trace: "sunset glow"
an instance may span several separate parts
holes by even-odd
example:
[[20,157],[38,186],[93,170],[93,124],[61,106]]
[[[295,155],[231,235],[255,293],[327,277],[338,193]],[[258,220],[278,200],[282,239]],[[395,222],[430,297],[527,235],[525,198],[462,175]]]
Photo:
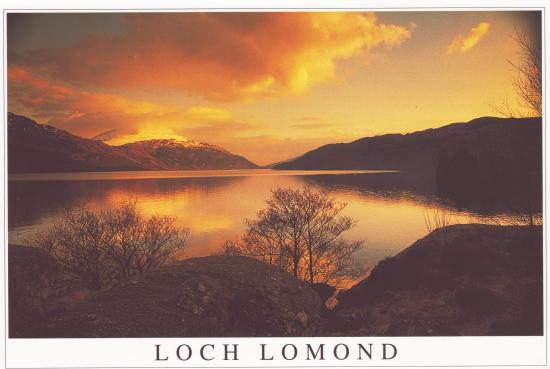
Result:
[[159,13],[75,14],[33,13],[8,15],[8,110],[88,138],[99,137],[113,145],[155,138],[170,138],[205,142],[219,146],[261,165],[289,159],[324,144],[349,141],[366,136],[388,133],[405,133],[488,115],[497,115],[492,106],[506,99],[515,107],[517,98],[513,86],[514,70],[508,61],[518,59],[518,49],[512,38],[516,29],[532,38],[540,32],[540,15],[536,12],[439,12],[233,13]]

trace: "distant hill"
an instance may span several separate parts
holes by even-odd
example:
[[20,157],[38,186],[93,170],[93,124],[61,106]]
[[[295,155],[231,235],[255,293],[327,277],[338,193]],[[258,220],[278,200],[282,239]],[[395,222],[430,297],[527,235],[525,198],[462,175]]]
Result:
[[8,113],[8,169],[9,173],[28,172],[59,172],[84,171],[146,170],[145,166],[114,148],[100,141],[90,140],[73,135],[66,131],[47,125],[42,125],[24,116]]
[[432,129],[406,134],[390,134],[364,138],[348,143],[329,144],[308,152],[296,159],[274,165],[273,169],[300,169],[304,170],[323,169],[379,169],[436,171],[438,164],[438,156],[444,152],[451,153],[460,149],[467,150],[472,153],[476,153],[482,150],[490,150],[505,156],[515,156],[520,151],[541,152],[542,132],[541,118],[506,118],[483,117],[464,123],[455,123],[440,128]]
[[197,169],[244,169],[255,168],[258,166],[241,156],[235,155],[222,148],[212,145],[204,143],[192,141],[182,141],[171,139],[156,139],[126,144],[118,147],[119,151],[132,158],[138,158],[139,162],[150,168],[166,170]]
[[[433,187],[440,196],[460,208],[493,209],[496,205],[525,214],[540,213],[542,201],[542,118],[506,118],[483,117],[464,123],[455,123],[443,127],[406,134],[393,134],[359,139],[351,143],[326,145],[311,151],[294,160],[276,165],[273,169],[390,169],[404,171],[399,175],[407,179],[407,183],[414,183],[414,187]],[[395,174],[392,182],[397,183]]]
[[44,172],[99,171],[150,170],[232,169],[240,169],[257,168],[255,164],[241,156],[235,155],[222,148],[208,144],[189,141],[165,140],[152,140],[133,143],[120,146],[111,146],[100,141],[79,137],[68,132],[48,125],[42,125],[24,116],[8,113],[8,173]]

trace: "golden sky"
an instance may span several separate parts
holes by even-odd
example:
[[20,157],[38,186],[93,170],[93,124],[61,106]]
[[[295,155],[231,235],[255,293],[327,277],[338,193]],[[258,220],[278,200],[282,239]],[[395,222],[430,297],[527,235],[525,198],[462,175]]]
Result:
[[540,37],[540,12],[317,12],[253,13],[168,13],[8,14],[8,110],[89,138],[107,132],[108,144],[119,144],[153,138],[179,138],[216,144],[260,164],[267,164],[291,158],[326,143],[345,142],[371,135],[414,131],[496,114],[492,106],[507,99],[514,105],[516,97],[512,84],[514,72],[509,62],[518,59],[518,50],[512,37],[516,29],[530,37]]

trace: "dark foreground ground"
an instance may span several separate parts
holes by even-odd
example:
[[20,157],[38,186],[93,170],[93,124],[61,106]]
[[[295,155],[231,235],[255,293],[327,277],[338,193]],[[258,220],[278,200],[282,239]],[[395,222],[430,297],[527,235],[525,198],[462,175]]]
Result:
[[380,262],[369,277],[339,296],[339,303],[329,323],[329,331],[351,335],[425,336],[457,335],[462,336],[495,335],[543,335],[543,258],[542,227],[493,226],[481,225],[454,225],[434,231],[395,256]]
[[447,335],[541,335],[543,327],[542,276],[542,227],[511,227],[476,225],[457,225],[436,230],[397,255],[381,262],[365,280],[338,295],[339,304],[331,312],[325,309],[319,294],[308,285],[271,266],[249,258],[233,256],[217,256],[189,259],[179,264],[133,278],[107,290],[91,293],[85,291],[47,254],[35,248],[20,246],[9,246],[9,337],[175,337],[220,336],[316,336],[386,335],[390,336]]

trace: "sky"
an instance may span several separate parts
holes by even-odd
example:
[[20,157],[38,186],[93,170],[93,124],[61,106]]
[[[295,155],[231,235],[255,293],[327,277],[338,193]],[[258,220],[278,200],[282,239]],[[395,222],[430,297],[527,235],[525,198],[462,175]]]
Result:
[[390,133],[406,133],[497,114],[495,106],[507,101],[513,108],[518,103],[513,83],[516,73],[510,62],[518,62],[519,50],[513,37],[517,31],[533,39],[540,39],[540,12],[414,12],[395,12],[159,13],[10,13],[7,20],[8,74],[8,110],[87,138],[99,138],[112,145],[158,138],[170,138],[205,142],[219,146],[261,165],[287,160],[324,144],[351,141],[362,137]]

